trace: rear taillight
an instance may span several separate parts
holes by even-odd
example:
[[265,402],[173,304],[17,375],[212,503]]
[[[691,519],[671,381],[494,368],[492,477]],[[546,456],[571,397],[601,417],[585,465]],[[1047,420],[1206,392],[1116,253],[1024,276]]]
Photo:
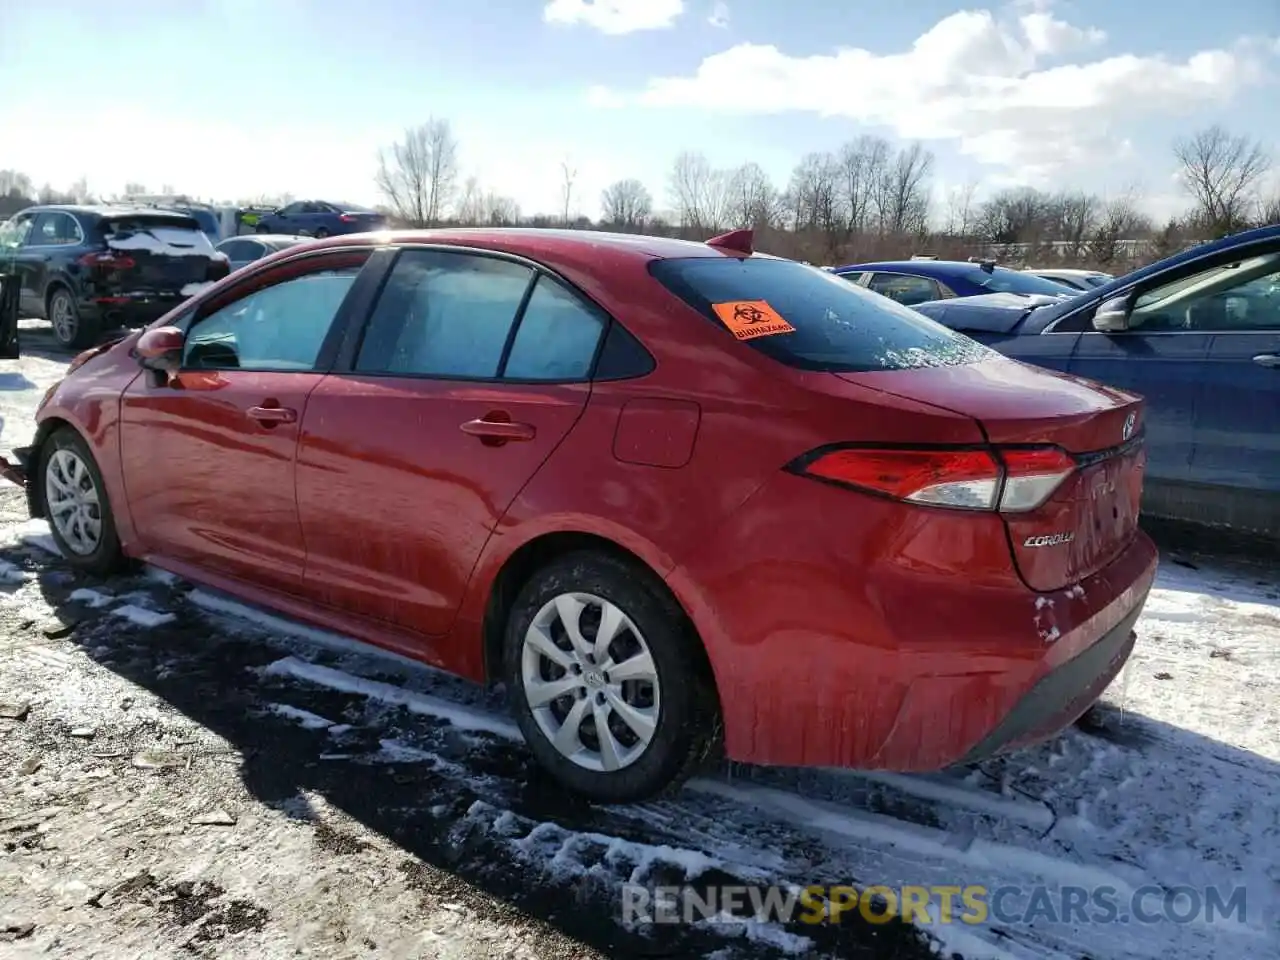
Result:
[[1049,446],[990,448],[898,448],[846,446],[819,450],[793,463],[789,468],[795,473],[871,493],[913,503],[952,508],[1014,513],[1031,511],[1042,505],[1076,468],[1075,460],[1060,448]]
[[339,220],[344,223],[351,223],[356,222],[357,218],[349,214],[343,214],[339,216]]
[[108,251],[106,252],[95,252],[86,254],[76,260],[79,265],[89,268],[97,268],[111,270],[122,270],[131,269],[136,266],[136,260]]

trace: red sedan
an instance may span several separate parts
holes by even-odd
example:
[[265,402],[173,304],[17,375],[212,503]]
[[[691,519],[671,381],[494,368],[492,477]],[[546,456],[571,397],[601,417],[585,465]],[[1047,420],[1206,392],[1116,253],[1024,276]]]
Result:
[[599,801],[636,801],[679,782],[722,736],[726,755],[741,762],[926,771],[975,760],[1055,734],[1093,703],[1125,662],[1156,567],[1156,550],[1137,525],[1144,461],[1141,398],[1007,359],[891,301],[808,265],[754,253],[746,230],[704,243],[572,231],[448,230],[344,237],[287,249],[221,280],[145,331],[81,354],[39,407],[36,439],[4,473],[27,486],[32,515],[45,517],[70,565],[108,575],[130,557],[478,681],[504,681],[531,751],[567,786]]

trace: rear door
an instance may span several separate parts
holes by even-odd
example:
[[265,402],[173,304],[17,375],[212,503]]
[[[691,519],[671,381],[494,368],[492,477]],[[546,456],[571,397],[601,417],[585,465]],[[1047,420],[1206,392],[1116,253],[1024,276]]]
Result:
[[301,590],[305,555],[294,488],[297,441],[308,400],[332,361],[344,316],[342,304],[370,251],[353,250],[293,260],[234,286],[182,323],[187,333],[181,369],[171,381],[148,371],[137,377],[124,393],[120,420],[123,474],[139,536],[150,554],[243,582],[291,592]]
[[436,248],[410,248],[400,251],[346,372],[334,372],[310,396],[298,457],[297,492],[308,557],[306,579],[312,596],[349,612],[389,622],[429,636],[448,634],[480,552],[511,502],[579,420],[590,393],[589,373],[608,319],[571,290],[527,264],[491,254]]

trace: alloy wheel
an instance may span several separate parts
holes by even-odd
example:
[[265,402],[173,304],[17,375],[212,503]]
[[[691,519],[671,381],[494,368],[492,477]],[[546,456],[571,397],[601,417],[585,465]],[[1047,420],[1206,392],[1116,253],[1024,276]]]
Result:
[[98,548],[102,538],[102,515],[99,491],[91,471],[83,459],[73,450],[61,448],[53,452],[49,459],[45,475],[45,494],[48,516],[69,549],[79,556],[88,556]]
[[68,344],[75,340],[78,328],[78,318],[73,304],[67,293],[59,292],[53,296],[50,306],[50,321],[56,337],[61,343]]
[[642,634],[626,613],[614,604],[592,594],[564,593],[548,601],[533,619],[524,637],[521,656],[521,679],[524,695],[539,729],[562,756],[584,769],[600,772],[614,772],[633,765],[643,755],[655,733],[660,713],[660,687],[653,655]]

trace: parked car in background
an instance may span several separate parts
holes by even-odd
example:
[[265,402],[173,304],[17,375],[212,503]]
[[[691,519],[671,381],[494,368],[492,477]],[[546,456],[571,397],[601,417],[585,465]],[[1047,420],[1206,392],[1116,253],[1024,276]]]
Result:
[[322,201],[298,201],[257,217],[256,228],[257,233],[299,235],[317,238],[381,230],[386,228],[386,219],[382,214],[370,208],[348,203],[333,203]]
[[217,243],[223,236],[220,213],[210,204],[194,201],[183,195],[130,195],[119,201],[119,205],[135,205],[151,209],[163,209],[187,215],[196,221],[212,243]]
[[116,326],[141,326],[161,316],[208,283],[229,274],[228,259],[216,252],[197,221],[181,213],[130,206],[47,205],[27,208],[0,227],[0,273],[15,272],[20,275],[20,315],[50,320],[56,341],[68,349],[92,346],[103,331]]
[[1041,278],[1057,282],[1074,290],[1090,290],[1104,285],[1116,278],[1112,274],[1096,271],[1061,268],[1037,268],[1027,267],[1023,271]]
[[1060,284],[1019,271],[998,266],[992,261],[949,261],[921,258],[911,260],[844,265],[834,268],[831,272],[892,299],[905,306],[946,298],[966,297],[997,292],[1032,294],[1053,297],[1069,296],[1071,292]]
[[1151,515],[1280,538],[1280,226],[1269,226],[1194,247],[1062,303],[1037,304],[1005,294],[921,304],[916,309],[1015,358],[1142,394],[1148,400],[1149,458],[1145,511]]
[[306,242],[311,238],[299,236],[262,234],[254,236],[231,237],[218,244],[215,249],[228,258],[232,272],[272,253]]
[[504,681],[529,749],[566,786],[601,802],[652,797],[695,769],[722,729],[726,754],[740,762],[933,770],[1049,737],[1087,709],[1125,663],[1156,566],[1155,545],[1136,527],[1143,470],[1143,404],[1139,397],[1014,362],[908,309],[811,266],[753,253],[749,230],[701,243],[581,230],[433,230],[336,238],[278,252],[214,285],[140,335],[87,355],[41,402],[33,446],[18,452],[33,515],[48,517],[56,544],[74,567],[107,575],[127,555],[477,680]]

